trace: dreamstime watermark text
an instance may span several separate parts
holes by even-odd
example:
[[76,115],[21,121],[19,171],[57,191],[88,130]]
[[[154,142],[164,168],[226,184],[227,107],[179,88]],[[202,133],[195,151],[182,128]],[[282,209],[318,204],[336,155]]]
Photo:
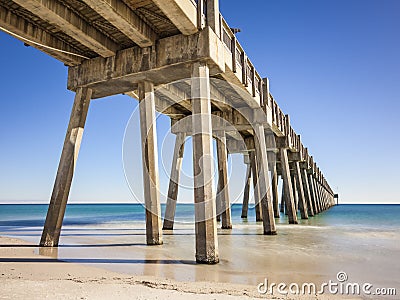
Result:
[[342,271],[337,273],[336,280],[330,280],[319,285],[312,283],[304,283],[300,285],[296,283],[287,284],[282,282],[278,283],[273,282],[269,283],[266,277],[263,282],[258,284],[257,289],[260,294],[267,294],[274,295],[278,294],[283,295],[319,295],[323,294],[342,295],[390,296],[394,296],[397,292],[395,288],[381,288],[383,287],[376,288],[370,283],[357,283],[348,281],[348,275]]

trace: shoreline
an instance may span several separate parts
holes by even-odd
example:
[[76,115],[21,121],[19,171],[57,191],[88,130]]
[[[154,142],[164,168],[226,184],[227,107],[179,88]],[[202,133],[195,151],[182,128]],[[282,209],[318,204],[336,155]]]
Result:
[[[141,299],[149,299],[145,297],[161,297],[161,299],[187,299],[188,295],[192,299],[208,299],[207,295],[212,294],[215,299],[247,299],[259,297],[252,286],[240,286],[223,283],[195,282],[182,282],[149,276],[140,276],[121,273],[95,267],[58,260],[35,254],[35,248],[28,242],[18,239],[0,236],[0,283],[0,298],[5,296],[14,299],[23,299],[29,295],[29,299],[40,299],[45,295],[51,294],[56,297],[62,296],[66,299],[75,299],[79,296],[83,299],[109,299],[116,296],[120,299],[137,299],[133,296],[141,295]],[[19,287],[23,287],[22,291]]]
[[263,295],[258,293],[254,285],[241,285],[234,283],[198,281],[180,281],[153,276],[134,275],[121,272],[110,271],[102,267],[74,263],[43,255],[39,255],[35,252],[41,252],[38,247],[26,241],[8,237],[0,236],[0,295],[13,299],[42,299],[44,295],[48,297],[68,299],[108,299],[112,298],[125,299],[180,299],[185,300],[189,298],[197,300],[208,299],[232,299],[311,299],[360,299],[362,296],[343,296],[326,294],[320,295]]
[[[163,231],[163,246],[146,246],[146,233],[144,223],[124,216],[119,210],[111,211],[116,215],[102,214],[103,208],[93,211],[89,224],[81,224],[82,215],[87,215],[86,210],[70,211],[70,218],[63,227],[59,248],[38,248],[42,227],[37,223],[41,220],[40,211],[22,210],[23,214],[3,211],[4,217],[0,229],[0,253],[0,298],[25,299],[34,295],[38,300],[57,291],[57,298],[77,299],[79,295],[91,299],[107,299],[111,298],[142,299],[210,299],[210,294],[216,299],[247,299],[251,298],[272,299],[343,299],[345,294],[330,294],[327,288],[324,294],[298,296],[290,293],[286,296],[278,292],[275,285],[274,295],[257,293],[257,286],[267,279],[269,288],[274,283],[301,286],[306,283],[313,283],[318,291],[323,283],[337,282],[340,271],[349,277],[344,283],[371,283],[374,288],[394,288],[400,292],[400,265],[397,260],[400,250],[400,224],[392,219],[397,213],[391,209],[383,207],[380,214],[371,214],[370,209],[330,211],[295,225],[288,225],[283,217],[276,225],[279,232],[277,236],[265,236],[259,222],[244,222],[236,217],[232,230],[218,229],[218,238],[220,263],[215,265],[195,264],[195,234],[194,223],[176,223],[173,231]],[[375,299],[362,293],[354,296],[347,296],[348,299]],[[92,223],[102,221],[106,218],[113,221],[104,223]]]

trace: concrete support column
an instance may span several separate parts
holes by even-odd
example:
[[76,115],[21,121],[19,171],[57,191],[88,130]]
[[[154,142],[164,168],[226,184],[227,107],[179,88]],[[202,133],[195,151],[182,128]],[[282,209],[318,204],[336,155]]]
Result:
[[46,219],[40,242],[40,246],[45,247],[56,247],[59,243],[60,234],[71,185],[82,138],[92,92],[92,90],[87,88],[78,88],[76,92],[75,98],[64,143],[60,160]]
[[262,221],[261,203],[259,187],[258,180],[259,171],[258,170],[258,166],[256,160],[257,160],[256,156],[255,151],[251,151],[249,155],[250,155],[250,162],[252,171],[253,187],[254,195],[255,207],[256,221]]
[[278,194],[278,176],[277,171],[276,164],[275,162],[273,167],[272,174],[272,191],[273,205],[275,219],[280,217],[279,205]]
[[315,197],[316,201],[316,202],[318,209],[319,212],[322,212],[323,210],[320,199],[319,191],[318,187],[318,183],[316,179],[315,179],[313,175],[313,182],[315,193],[316,199]]
[[244,191],[242,209],[241,218],[247,218],[248,214],[249,193],[250,191],[251,172],[251,165],[249,164],[247,164],[246,178]]
[[260,200],[263,224],[264,234],[269,235],[276,235],[276,230],[275,221],[273,209],[270,185],[268,163],[267,147],[266,143],[264,126],[261,124],[255,124],[254,128],[255,138],[255,150],[257,159],[258,171],[259,171],[258,175],[259,179],[258,181],[260,196]]
[[326,208],[327,210],[329,207],[329,201],[328,201],[325,187],[322,185],[323,192],[324,198],[324,200]]
[[296,183],[295,179],[294,174],[291,174],[292,190],[293,190],[294,200],[294,204],[296,212],[296,214],[299,209],[298,207],[299,201],[298,192]]
[[314,209],[312,203],[311,195],[307,177],[307,172],[305,168],[301,168],[300,173],[301,171],[301,177],[304,191],[304,195],[305,197],[308,209],[308,212],[309,216],[314,216]]
[[290,171],[288,159],[287,150],[286,148],[280,148],[280,155],[282,170],[282,176],[284,183],[284,189],[286,205],[288,212],[289,223],[292,224],[298,224],[296,211],[295,209],[294,196],[292,186]]
[[320,191],[322,202],[322,204],[325,211],[327,209],[325,199],[324,190],[322,184],[321,186],[321,182],[319,185],[320,187]]
[[316,200],[316,196],[315,191],[314,184],[312,176],[312,174],[307,174],[308,182],[310,189],[310,193],[312,204],[314,211],[314,213],[315,215],[319,213],[320,211],[317,204]]
[[200,263],[214,264],[219,262],[216,215],[216,201],[213,180],[213,153],[212,132],[211,111],[210,90],[209,69],[206,63],[194,63],[192,70],[192,78],[191,87],[192,103],[193,153],[194,189],[195,213],[196,251],[196,261]]
[[321,204],[323,208],[323,210],[326,210],[325,199],[324,200],[323,188],[320,182],[318,182],[319,192],[320,194]]
[[303,219],[308,219],[308,208],[306,200],[303,186],[303,182],[301,179],[301,174],[300,169],[299,162],[294,162],[293,164],[294,168],[294,172],[296,184],[298,190],[299,202],[299,206],[302,220]]
[[218,164],[218,179],[217,196],[217,200],[221,205],[221,210],[216,212],[217,214],[221,213],[222,225],[222,229],[232,229],[231,212],[229,195],[228,180],[228,160],[227,162],[228,155],[226,145],[226,135],[224,131],[218,131],[215,133],[216,139],[217,154]]
[[144,194],[146,213],[146,237],[148,245],[159,245],[163,243],[162,239],[161,220],[161,209],[159,195],[158,151],[157,144],[156,119],[155,110],[154,87],[153,83],[147,81],[143,81],[138,84],[140,118],[143,170],[143,178]]
[[[280,212],[283,213],[285,212],[286,204],[285,199],[286,201],[284,192],[285,190],[284,185],[284,181],[282,184],[281,199],[280,208]],[[286,212],[287,214],[287,211]]]
[[177,133],[176,138],[173,156],[170,179],[168,190],[166,208],[164,218],[163,229],[168,230],[172,230],[173,228],[177,201],[179,182],[180,175],[183,157],[184,151],[184,147],[186,135],[185,133]]

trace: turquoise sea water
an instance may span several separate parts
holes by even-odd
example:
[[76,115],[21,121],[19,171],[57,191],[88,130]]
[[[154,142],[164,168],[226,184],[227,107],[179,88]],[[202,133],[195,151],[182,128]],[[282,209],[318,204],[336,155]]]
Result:
[[[334,207],[308,220],[301,220],[301,223],[306,224],[320,226],[354,227],[355,230],[366,230],[370,228],[374,230],[393,230],[400,229],[400,205],[357,205],[343,204]],[[120,223],[139,222],[144,222],[144,208],[139,204],[69,204],[67,208],[64,221],[64,225],[91,226]],[[18,205],[8,204],[2,204],[0,207],[0,231],[14,230],[18,228],[33,227],[42,227],[45,219],[48,206],[43,204],[22,204]],[[194,206],[190,204],[177,204],[176,222],[190,223],[194,221]],[[255,223],[255,218],[254,209],[250,208],[247,221],[240,218],[242,206],[239,203],[232,206],[232,219],[234,224],[238,224]],[[280,219],[276,219],[277,223],[286,223],[286,218],[283,214]],[[162,214],[166,206],[162,205]]]

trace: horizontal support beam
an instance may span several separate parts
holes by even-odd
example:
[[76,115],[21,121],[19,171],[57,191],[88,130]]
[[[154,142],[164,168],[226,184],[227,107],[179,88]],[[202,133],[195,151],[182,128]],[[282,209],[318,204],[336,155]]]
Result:
[[102,56],[105,57],[114,56],[119,47],[116,43],[93,27],[67,7],[56,1],[48,0],[12,0],[17,4],[34,14],[43,20],[51,24],[61,31],[65,33],[83,45]]
[[153,46],[157,38],[157,35],[150,26],[146,23],[137,15],[121,0],[82,0],[85,3],[99,14],[134,42],[141,47]]
[[207,62],[211,76],[225,72],[225,67],[223,53],[223,45],[213,31],[207,28],[192,36],[178,35],[158,40],[156,46],[143,48],[137,47],[121,50],[114,56],[107,58],[100,57],[85,61],[79,66],[73,68],[69,68],[68,81],[68,89],[75,91],[78,87],[91,87],[93,90],[93,98],[98,98],[132,91],[132,85],[144,79],[153,82],[155,86],[183,79],[191,78],[191,70],[190,65],[200,61]]
[[198,30],[197,25],[197,8],[194,3],[190,0],[152,0],[168,18],[178,29],[182,34],[187,35],[195,34]]
[[[62,51],[79,54],[77,50],[73,48],[69,45],[21,17],[16,15],[10,11],[0,6],[0,26],[20,37],[14,36],[23,42],[42,51],[69,66],[79,65],[84,59],[84,58],[77,56],[64,53]],[[45,45],[50,48],[45,48],[38,45]],[[57,49],[61,51],[53,50]]]

